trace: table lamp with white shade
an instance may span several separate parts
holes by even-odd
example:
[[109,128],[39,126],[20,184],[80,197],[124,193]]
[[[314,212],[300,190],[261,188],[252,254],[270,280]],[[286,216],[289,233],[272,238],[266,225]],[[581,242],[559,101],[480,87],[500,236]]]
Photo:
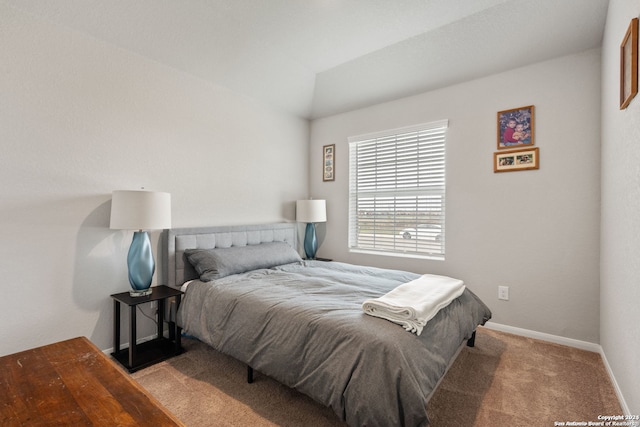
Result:
[[318,246],[315,223],[326,222],[326,200],[298,200],[296,203],[296,220],[299,222],[307,223],[305,232],[304,247],[307,259],[315,259]]
[[126,190],[113,191],[112,198],[110,225],[110,229],[135,230],[127,258],[129,282],[131,286],[130,296],[142,296],[151,294],[150,287],[155,269],[155,265],[149,236],[146,230],[166,229],[171,227],[171,197],[170,193],[139,190],[130,191]]

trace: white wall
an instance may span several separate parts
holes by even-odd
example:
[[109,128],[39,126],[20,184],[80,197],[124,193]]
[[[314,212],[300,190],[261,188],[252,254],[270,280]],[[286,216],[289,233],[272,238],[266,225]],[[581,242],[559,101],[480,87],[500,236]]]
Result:
[[[410,270],[421,273],[431,272],[459,277],[490,306],[496,323],[597,343],[599,339],[599,290],[600,50],[592,50],[408,98],[313,121],[311,128],[310,196],[327,199],[328,221],[321,231],[326,234],[317,255],[343,261]],[[348,136],[449,118],[447,149],[447,186],[446,261],[433,261],[348,253]],[[536,141],[541,160],[539,170],[494,174],[492,165],[496,144],[496,112],[534,104]],[[336,143],[336,181],[323,183],[321,176],[322,145]],[[497,300],[498,285],[510,286],[510,302]]]
[[619,48],[631,19],[640,15],[640,4],[634,0],[610,0],[603,46],[602,87],[602,209],[601,248],[601,344],[631,414],[640,414],[640,368],[638,356],[640,352],[640,103],[640,97],[636,97],[625,110],[619,110]]
[[[16,11],[0,2],[0,178],[0,267],[3,293],[2,326],[0,330],[0,355],[84,334],[104,350],[112,346],[112,301],[109,294],[128,290],[126,256],[132,233],[108,230],[111,191],[117,189],[144,188],[171,192],[173,200],[173,227],[273,222],[294,219],[294,200],[307,196],[308,122],[273,110],[231,92],[91,38]],[[159,232],[151,233],[156,255]]]

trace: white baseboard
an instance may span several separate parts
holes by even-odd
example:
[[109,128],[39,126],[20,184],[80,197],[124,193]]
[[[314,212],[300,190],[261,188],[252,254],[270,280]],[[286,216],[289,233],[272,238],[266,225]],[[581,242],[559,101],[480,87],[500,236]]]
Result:
[[613,386],[623,411],[625,415],[632,415],[617,382],[601,345],[550,334],[509,326],[488,321],[484,326],[489,329],[540,340],[598,353],[601,355],[603,362]]
[[632,415],[629,408],[616,380],[603,349],[601,346],[600,354],[601,356],[615,390],[620,404],[625,415]]
[[601,346],[598,344],[588,342],[559,336],[506,325],[496,323],[489,321],[484,325],[489,329],[512,334],[554,343],[576,348],[588,351],[600,353],[602,350]]

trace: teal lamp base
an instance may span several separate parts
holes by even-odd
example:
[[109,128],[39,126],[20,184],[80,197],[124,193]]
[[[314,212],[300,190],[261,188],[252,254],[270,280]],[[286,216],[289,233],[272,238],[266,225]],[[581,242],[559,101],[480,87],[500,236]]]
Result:
[[304,246],[305,252],[307,259],[311,260],[315,259],[318,246],[318,240],[317,242],[315,223],[308,223],[306,227],[305,233]]
[[152,282],[152,278],[155,271],[155,264],[152,253],[150,240],[147,232],[142,231],[134,232],[132,242],[128,254],[127,260],[129,281],[131,286],[130,295],[136,297],[150,295],[152,291],[150,287]]

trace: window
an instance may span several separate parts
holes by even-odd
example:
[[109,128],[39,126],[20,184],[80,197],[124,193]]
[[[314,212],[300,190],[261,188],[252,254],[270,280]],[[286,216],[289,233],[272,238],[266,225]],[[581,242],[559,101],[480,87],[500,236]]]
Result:
[[437,259],[444,259],[445,251],[445,143],[448,120],[436,122],[349,138],[350,163],[349,238],[349,251]]

